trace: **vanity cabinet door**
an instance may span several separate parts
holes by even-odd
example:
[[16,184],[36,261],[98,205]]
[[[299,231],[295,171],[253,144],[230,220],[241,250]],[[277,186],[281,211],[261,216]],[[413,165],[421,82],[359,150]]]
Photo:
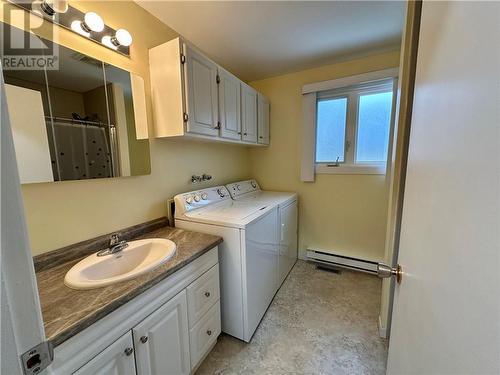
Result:
[[189,374],[190,370],[189,335],[187,309],[186,291],[183,290],[157,310],[146,318],[133,329],[133,335],[136,352],[136,358],[137,370],[139,375],[155,375],[159,374],[172,375]]
[[257,107],[258,119],[258,143],[269,145],[269,113],[270,105],[268,99],[262,95],[258,93],[258,103]]
[[241,140],[241,89],[240,80],[231,74],[220,68],[219,69],[219,99],[220,121],[220,137],[238,140]]
[[186,102],[187,122],[187,132],[211,136],[218,136],[218,103],[217,80],[217,65],[185,44],[184,45],[184,51],[186,60],[184,65],[185,67],[186,93],[187,98]]
[[86,364],[74,373],[74,375],[136,375],[132,333],[129,331]]
[[257,92],[251,87],[243,83],[241,84],[242,110],[242,127],[243,131],[242,140],[249,142],[257,143]]

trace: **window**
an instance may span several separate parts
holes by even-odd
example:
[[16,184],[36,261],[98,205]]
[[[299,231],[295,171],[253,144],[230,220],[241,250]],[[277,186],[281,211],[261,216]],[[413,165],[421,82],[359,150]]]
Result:
[[353,173],[372,173],[381,174],[385,173],[389,144],[389,138],[391,126],[393,99],[393,79],[380,82],[358,85],[353,87],[319,92],[317,93],[316,112],[316,150],[315,161],[317,171],[321,173],[344,173],[349,170]]

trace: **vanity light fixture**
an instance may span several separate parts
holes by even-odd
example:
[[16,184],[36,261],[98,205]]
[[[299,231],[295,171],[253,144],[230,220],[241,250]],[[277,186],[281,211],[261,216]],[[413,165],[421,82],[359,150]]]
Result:
[[118,47],[122,46],[127,47],[131,45],[132,43],[132,37],[128,31],[124,29],[121,29],[117,30],[114,36],[104,35],[101,41],[101,42],[108,47],[116,50]]
[[132,36],[126,29],[114,29],[105,24],[103,19],[95,12],[89,12],[85,13],[75,8],[68,4],[68,0],[29,0],[21,2],[18,0],[7,0],[14,5],[32,13],[53,23],[71,30],[85,37],[120,53],[126,56],[130,56],[130,49],[129,47],[132,43]]

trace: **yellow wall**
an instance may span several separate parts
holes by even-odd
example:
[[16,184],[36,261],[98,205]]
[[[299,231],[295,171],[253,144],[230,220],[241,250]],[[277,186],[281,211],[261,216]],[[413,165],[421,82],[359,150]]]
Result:
[[[37,254],[162,216],[166,214],[166,199],[178,193],[194,189],[188,182],[191,175],[206,172],[214,176],[213,184],[221,184],[249,176],[248,151],[246,147],[220,144],[161,139],[151,141],[152,175],[126,178],[24,185],[22,189],[32,251]],[[148,64],[148,49],[178,36],[174,32],[133,2],[91,1],[87,2],[70,2],[83,10],[93,10],[100,14],[109,25],[115,28],[123,27],[129,30],[134,39],[131,51],[131,58],[124,57],[108,49],[66,30],[60,30],[58,43],[135,73],[143,77],[146,85],[148,116],[151,129],[152,121]],[[50,30],[42,28],[41,33],[47,37]],[[197,184],[196,188],[205,186]]]
[[260,182],[262,188],[270,190],[298,191],[299,195],[299,250],[304,257],[306,246],[332,250],[349,255],[383,260],[384,255],[384,245],[386,230],[388,188],[385,176],[369,175],[317,175],[315,183],[304,183],[300,181],[300,138],[302,114],[301,109],[301,89],[304,84],[338,78],[391,67],[399,66],[399,51],[383,54],[252,82],[251,85],[269,98],[271,103],[271,147],[250,149],[251,174]]

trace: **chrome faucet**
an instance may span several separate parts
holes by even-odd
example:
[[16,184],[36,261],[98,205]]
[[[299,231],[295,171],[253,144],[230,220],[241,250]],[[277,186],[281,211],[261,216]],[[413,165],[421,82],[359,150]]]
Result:
[[129,244],[124,240],[120,240],[120,236],[119,233],[115,233],[110,236],[109,245],[107,249],[102,250],[97,253],[97,256],[102,256],[114,254],[123,250],[129,246]]

